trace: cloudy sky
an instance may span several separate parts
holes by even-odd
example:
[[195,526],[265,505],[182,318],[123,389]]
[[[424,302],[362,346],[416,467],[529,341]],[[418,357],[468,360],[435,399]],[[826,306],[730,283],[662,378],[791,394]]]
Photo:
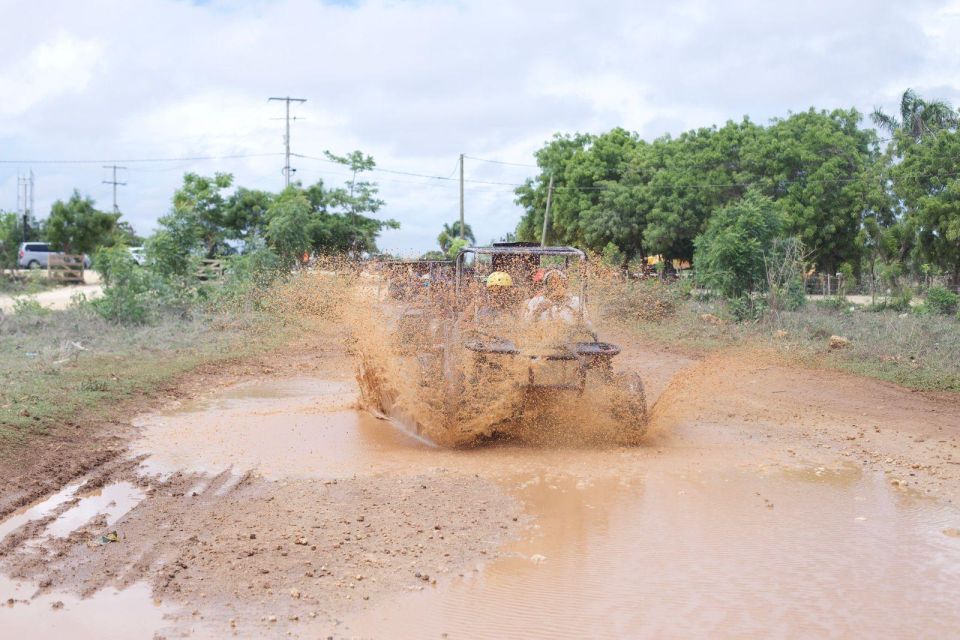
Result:
[[[905,87],[960,105],[960,2],[870,0],[861,2],[671,1],[454,0],[326,2],[319,0],[0,0],[0,162],[0,181],[0,209],[15,210],[17,171],[35,173],[37,214],[44,218],[52,202],[78,188],[109,209],[111,196],[103,161],[122,161],[119,207],[141,233],[150,232],[184,172],[230,171],[244,187],[282,188],[283,106],[266,98],[289,95],[309,100],[293,109],[292,151],[311,157],[358,148],[373,155],[382,169],[447,178],[453,175],[459,153],[466,153],[466,212],[483,243],[513,229],[520,215],[510,187],[532,173],[530,167],[481,162],[473,157],[529,165],[534,151],[556,131],[600,131],[622,125],[648,138],[748,116],[759,122],[811,107],[893,108]],[[407,252],[431,249],[441,224],[457,218],[457,181],[376,172],[386,204],[382,214],[401,221],[401,229],[382,236],[384,249]],[[335,165],[302,157],[293,163],[302,182],[339,182],[347,177]]]

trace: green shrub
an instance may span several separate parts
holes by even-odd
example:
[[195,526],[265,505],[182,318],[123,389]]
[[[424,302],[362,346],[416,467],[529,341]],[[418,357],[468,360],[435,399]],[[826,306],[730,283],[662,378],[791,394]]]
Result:
[[163,282],[149,271],[138,267],[129,253],[124,247],[114,247],[99,250],[96,260],[103,284],[103,296],[88,303],[100,316],[109,321],[121,324],[145,324],[150,321],[163,297]]
[[703,233],[696,238],[694,258],[699,280],[706,286],[717,290],[728,300],[738,299],[742,300],[753,292],[764,291],[767,283],[766,258],[771,252],[775,240],[783,225],[783,218],[770,199],[756,191],[751,190],[740,200],[717,210],[711,216]]
[[827,309],[831,309],[837,311],[846,311],[851,307],[851,303],[844,298],[839,296],[838,296],[821,299],[816,301],[815,304],[819,307]]
[[28,317],[42,317],[52,312],[43,306],[36,300],[31,298],[22,297],[14,299],[13,306],[13,314],[17,316]]
[[761,298],[755,298],[748,295],[740,296],[742,297],[726,299],[727,309],[731,316],[738,322],[757,320],[761,318],[768,307],[765,299]]
[[911,308],[911,303],[913,295],[909,288],[903,288],[886,301],[886,309],[888,309],[900,312],[908,312]]
[[943,315],[952,315],[957,312],[960,302],[960,295],[953,292],[942,286],[933,286],[928,290],[926,298],[926,306],[933,312]]

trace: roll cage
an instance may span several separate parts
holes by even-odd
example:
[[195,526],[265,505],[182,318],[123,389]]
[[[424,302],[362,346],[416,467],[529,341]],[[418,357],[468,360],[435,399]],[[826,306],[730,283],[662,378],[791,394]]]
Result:
[[542,257],[558,257],[564,259],[563,269],[569,270],[571,260],[577,259],[580,279],[579,314],[582,319],[585,310],[587,287],[587,255],[579,249],[565,246],[551,247],[511,245],[506,246],[474,247],[465,247],[458,254],[455,260],[455,306],[461,307],[464,285],[465,260],[468,255],[479,256],[491,256],[491,271],[504,270],[509,273],[513,270],[530,271],[529,274],[510,273],[515,278],[526,275],[531,276],[534,270],[545,267],[542,263]]

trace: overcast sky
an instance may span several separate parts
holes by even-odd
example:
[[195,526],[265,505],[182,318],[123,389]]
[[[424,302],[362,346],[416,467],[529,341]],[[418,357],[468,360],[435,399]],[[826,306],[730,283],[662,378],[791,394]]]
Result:
[[[35,171],[37,215],[45,217],[52,202],[78,188],[109,210],[112,196],[102,164],[29,164],[29,160],[121,160],[243,155],[255,157],[125,164],[118,200],[126,218],[143,234],[153,229],[184,172],[231,171],[243,187],[281,189],[282,154],[283,142],[282,104],[266,102],[268,97],[289,95],[309,100],[293,109],[292,151],[309,156],[363,149],[384,169],[452,177],[459,154],[523,164],[555,132],[599,132],[621,125],[649,138],[748,116],[758,122],[808,108],[856,107],[866,114],[876,105],[892,111],[905,87],[960,106],[960,3],[928,1],[801,2],[739,1],[578,2],[509,0],[322,2],[318,0],[266,0],[190,2],[185,0],[0,0],[0,160],[25,160],[0,164],[0,209],[15,209],[17,172]],[[457,182],[376,172],[386,204],[381,214],[399,220],[402,228],[382,235],[381,248],[404,252],[430,250],[442,223],[457,218]],[[513,230],[520,215],[509,184],[522,182],[534,169],[467,159],[466,213],[481,243]],[[334,164],[295,158],[296,176],[305,183],[342,181],[346,177]]]

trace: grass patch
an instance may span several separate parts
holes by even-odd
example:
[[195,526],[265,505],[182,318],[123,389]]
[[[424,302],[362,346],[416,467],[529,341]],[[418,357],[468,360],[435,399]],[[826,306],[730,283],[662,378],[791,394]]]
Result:
[[224,361],[254,354],[279,345],[289,333],[261,313],[194,313],[187,317],[172,313],[163,314],[151,325],[127,326],[109,323],[86,306],[42,314],[0,315],[0,452],[61,424],[107,415],[118,403],[141,394],[147,394],[180,375],[203,364]]
[[[872,311],[849,304],[808,304],[798,310],[766,315],[758,321],[737,323],[730,320],[724,302],[687,300],[668,316],[655,320],[630,321],[626,325],[654,342],[701,354],[733,347],[757,347],[772,350],[787,359],[807,366],[830,368],[897,383],[916,390],[960,391],[960,321],[954,317],[932,314],[903,313],[893,310]],[[842,336],[850,341],[845,348],[829,349],[830,336]]]
[[16,296],[27,295],[32,295],[56,288],[62,285],[47,278],[46,272],[34,270],[16,273],[12,275],[7,272],[0,273],[0,295]]

